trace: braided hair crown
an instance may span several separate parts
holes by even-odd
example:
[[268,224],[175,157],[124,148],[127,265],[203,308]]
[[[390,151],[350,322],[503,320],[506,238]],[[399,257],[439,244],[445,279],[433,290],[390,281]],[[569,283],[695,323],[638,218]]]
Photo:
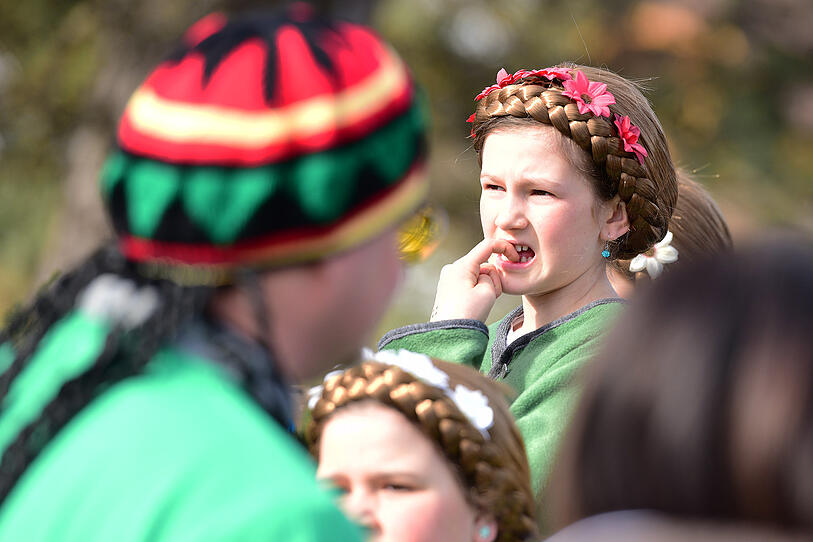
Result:
[[[586,153],[586,158],[594,164],[593,175],[598,193],[605,201],[617,195],[625,203],[631,230],[609,244],[612,258],[630,258],[648,249],[665,236],[678,191],[675,170],[662,128],[650,104],[635,84],[607,70],[593,67],[568,64],[545,70],[521,70],[512,76],[507,76],[479,96],[475,113],[470,118],[475,151],[480,154],[487,136],[496,129],[503,129],[511,120],[526,119],[531,124],[538,122],[554,128]],[[608,106],[610,115],[601,115],[580,107],[575,99],[567,96],[564,81],[580,73],[592,83],[606,84],[606,90],[616,99]],[[643,152],[633,152],[625,141],[612,117],[618,118],[628,117],[631,125],[641,131],[636,149],[644,148]]]
[[449,374],[451,379],[468,385],[472,382],[488,396],[489,404],[495,409],[495,420],[486,437],[471,423],[444,391],[423,381],[399,367],[375,361],[368,361],[327,379],[311,411],[312,419],[306,430],[306,439],[312,455],[318,460],[320,438],[327,423],[333,414],[345,407],[367,401],[372,401],[394,409],[403,415],[434,443],[447,460],[461,483],[468,501],[476,510],[487,510],[496,518],[498,525],[497,542],[516,542],[533,540],[536,532],[534,497],[530,485],[529,469],[522,440],[497,386],[471,369],[432,359],[433,364]]

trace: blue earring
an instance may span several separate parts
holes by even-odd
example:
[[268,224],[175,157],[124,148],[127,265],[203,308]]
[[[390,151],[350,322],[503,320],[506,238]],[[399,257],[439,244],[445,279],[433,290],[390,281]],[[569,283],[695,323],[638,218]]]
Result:
[[491,535],[491,528],[488,526],[481,526],[479,529],[479,536],[481,540],[487,540]]
[[605,245],[603,250],[601,253],[602,257],[606,259],[610,257],[609,245],[609,241],[605,241]]

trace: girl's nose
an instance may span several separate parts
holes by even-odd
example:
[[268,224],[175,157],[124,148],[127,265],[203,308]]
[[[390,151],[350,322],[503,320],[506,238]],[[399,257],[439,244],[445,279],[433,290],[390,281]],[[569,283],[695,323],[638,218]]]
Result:
[[524,206],[518,198],[514,197],[507,197],[503,200],[502,205],[497,214],[495,221],[495,225],[501,229],[506,230],[512,230],[523,229],[529,225]]
[[345,494],[342,500],[342,507],[348,516],[358,524],[367,529],[372,533],[379,531],[379,527],[376,512],[376,499],[374,493],[360,489],[356,489]]

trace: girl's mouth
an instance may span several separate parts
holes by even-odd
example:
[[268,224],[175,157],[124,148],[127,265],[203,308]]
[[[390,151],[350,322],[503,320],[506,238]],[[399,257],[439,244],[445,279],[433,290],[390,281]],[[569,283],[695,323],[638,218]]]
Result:
[[498,260],[503,267],[521,267],[532,261],[535,257],[535,252],[529,247],[527,245],[515,244],[514,246],[520,258],[516,261],[512,261],[502,254],[499,255]]

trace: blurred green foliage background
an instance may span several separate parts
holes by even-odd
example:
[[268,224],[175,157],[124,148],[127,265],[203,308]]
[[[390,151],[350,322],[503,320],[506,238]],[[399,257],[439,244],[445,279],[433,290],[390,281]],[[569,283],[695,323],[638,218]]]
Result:
[[[449,211],[451,232],[431,260],[408,270],[405,285],[381,329],[427,317],[439,267],[466,252],[481,236],[477,211],[478,190],[476,157],[469,147],[467,117],[473,110],[473,96],[493,82],[498,69],[541,68],[566,60],[603,66],[643,83],[667,133],[676,162],[692,172],[717,197],[737,241],[768,227],[786,226],[813,231],[813,4],[808,0],[322,0],[323,8],[372,25],[397,47],[429,94],[433,113],[432,150],[433,199]],[[214,9],[235,11],[275,4],[244,0],[29,0],[0,3],[0,313],[27,298],[38,283],[82,258],[109,233],[97,198],[96,177],[119,115],[130,93],[191,23]],[[508,299],[492,315],[498,317],[517,300]]]

